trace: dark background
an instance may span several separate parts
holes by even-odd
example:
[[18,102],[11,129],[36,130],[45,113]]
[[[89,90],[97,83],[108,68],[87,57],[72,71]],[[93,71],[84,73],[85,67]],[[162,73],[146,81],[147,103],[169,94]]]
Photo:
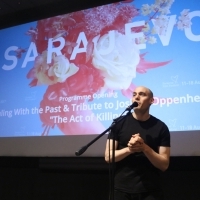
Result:
[[[98,157],[73,157],[57,158],[13,157],[0,157],[0,199],[3,200],[108,200],[109,188],[109,175],[108,164],[104,162],[104,158]],[[199,157],[171,157],[171,161],[169,169],[161,175],[163,189],[167,200],[200,200],[200,161]]]
[[[103,157],[31,157],[0,157],[0,200],[86,200],[107,200],[109,193],[109,175],[108,164],[106,164]],[[78,10],[110,3],[117,1],[105,0],[72,0],[23,0],[19,1],[13,0],[0,0],[0,29],[21,24],[40,19],[71,12]],[[171,161],[169,169],[161,175],[162,182],[164,193],[168,200],[200,200],[200,158],[195,156],[191,157],[171,157]]]
[[106,4],[116,2],[120,2],[116,0],[0,0],[0,29],[1,29],[25,23],[58,15],[72,12],[97,6],[105,5]]

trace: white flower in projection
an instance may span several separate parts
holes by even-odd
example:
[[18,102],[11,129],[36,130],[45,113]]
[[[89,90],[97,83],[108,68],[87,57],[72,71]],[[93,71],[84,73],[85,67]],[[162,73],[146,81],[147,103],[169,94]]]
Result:
[[143,44],[147,42],[147,37],[144,36],[142,37],[137,38],[137,44]]
[[155,37],[154,36],[150,36],[149,38],[148,36],[148,43],[152,44],[157,43],[157,41]]
[[127,89],[130,85],[133,79],[136,75],[136,67],[140,60],[139,51],[134,41],[125,35],[120,33],[116,31],[111,31],[107,34],[106,34],[99,38],[99,36],[95,37],[93,40],[94,43],[93,60],[92,60],[94,67],[100,70],[104,78],[105,84],[105,88],[114,89],[114,90],[123,89]]
[[69,77],[75,74],[79,69],[77,66],[72,63],[69,63],[69,60],[63,55],[57,56],[57,57],[53,54],[52,62],[51,64],[47,64],[47,51],[42,51],[44,52],[40,55],[36,57],[35,61],[34,66],[29,74],[38,82],[34,83],[36,82],[31,83],[31,85],[32,87],[32,84],[37,85],[50,85],[54,84],[58,82],[63,82]]
[[77,72],[79,68],[75,65],[73,63],[69,63],[69,60],[63,55],[62,55],[55,57],[54,55],[53,58],[53,66],[49,68],[48,73],[49,76],[54,78],[56,81],[57,82],[63,82],[69,77],[73,75]]
[[159,33],[156,31],[158,31],[154,26],[151,30],[151,34],[154,34],[152,35]]
[[177,27],[179,30],[183,30],[184,28],[188,28],[192,25],[191,20],[189,16],[189,9],[184,9],[181,13],[181,17],[180,15],[178,19],[179,19],[177,23]]
[[170,13],[170,9],[174,1],[175,0],[157,0],[154,2],[156,3],[152,5],[152,9],[154,12],[158,12],[162,15],[166,15]]
[[152,10],[151,11],[152,7],[151,6],[147,4],[143,4],[141,9],[142,15],[144,15],[145,16],[150,14]]
[[169,21],[169,17],[165,15],[161,15],[161,16],[156,17],[154,25],[154,28],[159,35],[165,35],[168,25]]
[[[155,0],[151,5],[147,4],[143,4],[141,8],[141,15],[145,16],[147,18],[145,22],[145,26],[141,28],[141,32],[142,30],[144,34],[144,37],[141,41],[141,38],[138,42],[139,44],[147,42],[150,44],[154,44],[156,43],[156,39],[154,36],[150,36],[153,35],[158,34],[158,35],[162,36],[166,35],[170,21],[170,16],[167,15],[170,13],[170,9],[174,1],[175,0]],[[151,27],[149,23],[151,21],[153,21],[153,27]],[[148,23],[148,27],[147,25]]]
[[148,23],[146,23],[142,29],[143,32],[148,32],[150,29],[150,27]]
[[162,7],[170,6],[168,7],[170,7],[174,1],[175,0],[155,0],[155,4],[160,5]]

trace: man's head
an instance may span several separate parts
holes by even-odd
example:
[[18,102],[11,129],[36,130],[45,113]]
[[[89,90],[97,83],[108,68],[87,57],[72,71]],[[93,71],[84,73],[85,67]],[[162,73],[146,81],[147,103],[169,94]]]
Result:
[[151,103],[152,105],[154,101],[153,97],[153,93],[150,89],[143,86],[140,86],[136,88],[133,93],[132,102],[136,102],[138,103],[138,107],[135,107],[135,111],[139,110],[145,112],[150,109]]

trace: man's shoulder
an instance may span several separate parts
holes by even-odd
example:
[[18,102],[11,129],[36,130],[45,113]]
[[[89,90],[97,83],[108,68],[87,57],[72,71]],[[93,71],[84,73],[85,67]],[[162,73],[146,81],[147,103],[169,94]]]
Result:
[[151,120],[157,123],[158,124],[159,124],[168,129],[168,128],[165,122],[164,122],[160,119],[152,115],[151,116]]
[[162,120],[152,115],[150,115],[151,120],[152,120],[165,124]]

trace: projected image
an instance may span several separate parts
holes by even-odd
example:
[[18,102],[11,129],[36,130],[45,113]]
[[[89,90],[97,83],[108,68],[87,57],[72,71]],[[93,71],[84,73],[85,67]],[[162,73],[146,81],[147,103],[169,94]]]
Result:
[[6,29],[0,31],[1,46],[0,51],[0,95],[0,136],[5,137],[57,135],[78,135],[99,134],[109,127],[113,119],[119,116],[131,103],[132,93],[135,87],[143,85],[150,88],[154,92],[155,102],[151,109],[151,114],[157,117],[166,123],[171,131],[200,130],[199,112],[200,106],[200,75],[199,71],[200,63],[199,55],[200,41],[200,4],[194,0],[188,1],[160,0],[137,0],[133,1],[124,1],[53,17]]

